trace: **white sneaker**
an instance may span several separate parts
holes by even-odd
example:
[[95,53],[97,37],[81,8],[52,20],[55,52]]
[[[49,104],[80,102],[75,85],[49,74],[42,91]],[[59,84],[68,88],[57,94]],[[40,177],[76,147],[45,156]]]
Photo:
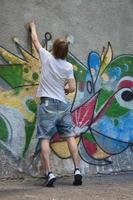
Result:
[[55,182],[56,178],[54,174],[50,171],[47,176],[47,181],[46,186],[48,187],[52,187],[54,182]]
[[82,185],[82,176],[80,171],[77,167],[74,172],[74,180],[73,185],[79,186],[77,185]]

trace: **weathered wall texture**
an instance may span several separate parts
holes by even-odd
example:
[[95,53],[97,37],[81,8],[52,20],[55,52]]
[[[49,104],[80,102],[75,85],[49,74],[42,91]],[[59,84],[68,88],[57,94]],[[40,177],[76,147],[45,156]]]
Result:
[[[38,26],[39,36],[43,44],[49,48],[53,40],[47,41],[45,37],[45,32],[49,31],[52,35],[52,39],[60,36],[73,35],[75,40],[70,49],[68,60],[73,64],[75,76],[77,84],[77,90],[74,94],[67,96],[73,103],[71,111],[74,124],[81,161],[81,167],[83,174],[107,173],[119,171],[133,170],[133,153],[132,149],[133,139],[133,50],[132,46],[133,42],[133,0],[126,0],[45,0],[0,0],[0,86],[0,177],[8,177],[21,176],[21,173],[25,172],[32,175],[40,175],[42,168],[38,154],[34,155],[35,149],[37,154],[38,148],[36,137],[36,113],[38,100],[35,97],[36,90],[38,85],[40,64],[37,53],[30,41],[29,35],[24,26],[26,22],[34,19]],[[66,142],[61,139],[57,132],[51,141],[51,147],[52,151],[51,158],[52,164],[57,174],[65,174],[73,172],[73,168]]]

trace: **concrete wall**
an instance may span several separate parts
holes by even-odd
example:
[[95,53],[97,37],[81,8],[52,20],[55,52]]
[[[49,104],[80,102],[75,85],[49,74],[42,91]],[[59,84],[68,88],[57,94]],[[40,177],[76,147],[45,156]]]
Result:
[[[62,0],[0,0],[0,64],[0,163],[0,177],[18,177],[24,172],[33,175],[40,175],[42,168],[38,155],[32,160],[37,141],[35,137],[36,131],[36,112],[38,100],[35,98],[35,94],[39,79],[39,70],[40,64],[37,53],[31,44],[29,35],[24,26],[26,22],[34,19],[36,23],[40,39],[44,45],[46,42],[44,35],[48,30],[52,35],[52,39],[61,36],[72,35],[74,38],[74,42],[70,47],[70,51],[68,59],[73,65],[77,84],[77,92],[67,97],[73,102],[72,115],[75,131],[77,134],[77,140],[79,151],[81,158],[81,166],[82,172],[87,174],[106,173],[121,171],[133,170],[133,155],[132,151],[133,135],[133,52],[132,48],[133,38],[133,1],[131,0]],[[73,167],[68,149],[66,143],[56,134],[51,143],[52,152],[51,157],[52,164],[57,174],[66,174],[72,172]],[[50,41],[46,45],[51,46],[52,41]]]

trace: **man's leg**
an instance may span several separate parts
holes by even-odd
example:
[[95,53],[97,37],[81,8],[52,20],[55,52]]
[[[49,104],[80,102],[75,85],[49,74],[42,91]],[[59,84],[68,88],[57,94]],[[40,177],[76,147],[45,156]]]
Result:
[[77,145],[75,137],[70,137],[68,138],[67,139],[68,147],[73,161],[74,165],[75,168],[79,168],[79,163],[80,165],[79,158],[79,157]]
[[56,178],[52,172],[50,166],[50,144],[49,146],[50,141],[47,139],[43,139],[41,143],[41,155],[43,159],[45,173],[47,177],[47,182],[46,186],[50,187],[54,185],[53,184],[56,179]]
[[46,173],[47,175],[50,170],[50,158],[49,160],[50,155],[50,151],[49,140],[47,139],[43,139],[41,142],[41,155],[43,159],[45,173]]
[[73,185],[81,185],[82,183],[82,177],[81,173],[79,169],[79,164],[80,166],[79,162],[80,164],[78,150],[76,141],[75,137],[70,137],[68,138],[67,139],[68,147],[73,161],[75,169],[74,172],[74,180]]

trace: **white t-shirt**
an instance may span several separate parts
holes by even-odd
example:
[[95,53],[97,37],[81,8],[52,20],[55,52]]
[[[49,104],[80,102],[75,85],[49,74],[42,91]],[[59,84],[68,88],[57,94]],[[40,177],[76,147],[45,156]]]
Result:
[[39,50],[40,58],[42,67],[41,71],[41,75],[40,82],[37,92],[37,97],[48,97],[52,98],[57,99],[66,103],[66,99],[64,90],[64,86],[67,80],[70,79],[74,78],[72,64],[71,64],[65,60],[59,59],[55,59],[53,55],[49,52],[43,48],[41,47]]

